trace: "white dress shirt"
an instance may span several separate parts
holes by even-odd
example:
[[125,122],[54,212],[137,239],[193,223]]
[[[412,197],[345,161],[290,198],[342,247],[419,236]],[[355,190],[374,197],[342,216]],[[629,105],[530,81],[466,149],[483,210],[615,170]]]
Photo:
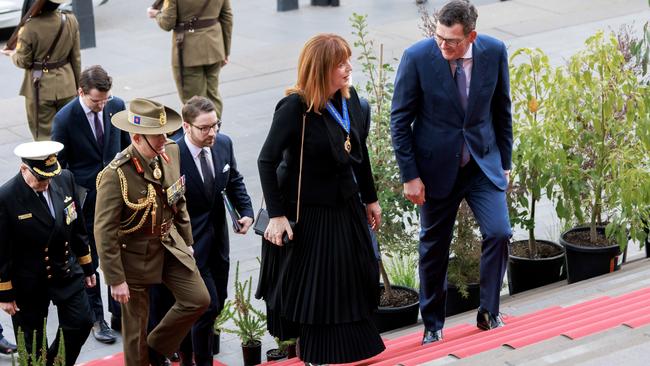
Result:
[[200,176],[204,182],[204,179],[201,167],[200,154],[203,149],[207,152],[205,154],[209,168],[212,172],[213,176],[216,177],[214,170],[214,165],[212,159],[211,148],[207,147],[202,148],[195,145],[189,139],[187,134],[185,134],[184,137],[185,142],[188,148],[196,166]]
[[[95,130],[94,121],[94,113],[88,106],[87,107],[80,96],[78,99],[81,106],[86,116],[89,123],[89,125],[93,133],[93,135],[96,139],[97,133]],[[103,110],[98,112],[97,111],[97,115],[99,120],[103,127]]]

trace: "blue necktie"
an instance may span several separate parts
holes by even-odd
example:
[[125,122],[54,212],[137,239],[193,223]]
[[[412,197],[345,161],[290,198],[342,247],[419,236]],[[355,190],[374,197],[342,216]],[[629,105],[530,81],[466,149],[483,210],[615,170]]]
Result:
[[212,171],[209,167],[205,149],[202,149],[200,153],[200,164],[204,182],[204,186],[206,193],[209,198],[213,198],[212,197],[214,190],[214,184],[215,180]]
[[103,135],[104,137],[103,127],[98,117],[98,112],[93,111],[94,119],[95,136],[100,150],[103,150]]
[[[454,77],[456,85],[458,90],[460,102],[462,107],[465,112],[467,112],[468,97],[467,92],[467,80],[464,69],[463,64],[463,58],[456,59],[456,69]],[[463,167],[469,162],[470,158],[470,154],[464,139],[463,141],[461,151],[461,157],[460,166]]]

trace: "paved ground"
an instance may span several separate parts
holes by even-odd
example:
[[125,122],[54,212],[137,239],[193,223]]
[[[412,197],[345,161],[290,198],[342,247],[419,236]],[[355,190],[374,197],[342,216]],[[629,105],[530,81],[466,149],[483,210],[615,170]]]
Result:
[[[240,167],[256,208],[261,200],[261,191],[256,166],[256,158],[269,126],[275,103],[283,96],[283,90],[295,81],[295,67],[300,48],[306,39],[318,32],[333,32],[346,36],[352,43],[351,28],[348,19],[353,12],[367,14],[372,38],[385,44],[387,59],[399,59],[404,48],[421,38],[417,8],[413,0],[343,0],[339,8],[310,7],[308,1],[302,0],[298,11],[278,13],[272,0],[233,0],[235,23],[231,63],[223,69],[221,90],[224,97],[223,132],[233,138]],[[504,39],[511,50],[521,47],[540,47],[550,55],[553,63],[558,64],[581,47],[584,39],[598,29],[616,29],[622,24],[632,24],[638,29],[650,16],[648,0],[514,0],[503,2],[492,0],[476,0],[479,10],[478,31]],[[111,1],[95,10],[97,39],[97,48],[82,51],[83,65],[102,64],[114,78],[113,93],[127,100],[137,97],[153,98],[173,107],[180,108],[170,69],[171,35],[163,32],[144,14],[150,0]],[[0,183],[17,173],[18,159],[11,154],[15,146],[31,138],[26,126],[23,97],[16,96],[23,76],[5,57],[0,60]],[[240,260],[243,275],[257,277],[260,238],[250,235],[231,238],[233,269],[235,261]],[[561,226],[553,217],[551,207],[548,203],[541,206],[539,236],[556,238]],[[119,351],[122,345],[105,346],[89,338],[78,361],[86,361]],[[227,364],[236,365],[241,363],[238,340],[227,334],[222,341],[223,352],[218,358]],[[0,321],[6,330],[4,334],[13,340],[11,324],[8,316],[0,314]],[[439,7],[445,1],[429,0],[428,9]],[[268,336],[264,341],[264,349],[272,348],[273,342]],[[362,81],[361,69],[357,67],[354,80]],[[50,324],[54,330],[57,315],[53,312]],[[0,356],[0,365],[9,364],[8,358]]]

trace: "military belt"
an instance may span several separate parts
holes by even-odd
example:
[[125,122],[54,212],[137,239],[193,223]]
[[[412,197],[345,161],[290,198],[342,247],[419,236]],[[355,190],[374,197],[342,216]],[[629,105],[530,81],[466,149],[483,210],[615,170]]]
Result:
[[186,22],[178,22],[174,28],[175,38],[178,52],[179,72],[181,87],[185,86],[184,85],[184,79],[183,70],[184,66],[183,55],[185,32],[193,33],[195,30],[209,27],[214,25],[219,22],[218,18],[206,19],[199,19],[193,18]]
[[50,70],[56,69],[64,66],[68,64],[69,60],[68,59],[64,59],[56,62],[42,62],[36,61],[32,63],[31,69],[36,70],[41,70],[45,73],[46,73]]

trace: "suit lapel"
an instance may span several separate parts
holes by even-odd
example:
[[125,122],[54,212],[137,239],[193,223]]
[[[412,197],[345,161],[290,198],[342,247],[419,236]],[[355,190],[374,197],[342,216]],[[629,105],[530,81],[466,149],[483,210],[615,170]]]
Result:
[[482,85],[488,63],[485,57],[485,53],[479,38],[477,38],[473,45],[472,56],[472,68],[468,100],[466,119],[470,116],[475,105]]
[[186,178],[186,184],[195,185],[194,192],[200,192],[206,200],[208,199],[202,180],[192,156],[187,145],[184,140],[184,138],[178,139],[178,142],[181,160],[181,163],[184,167],[183,171],[184,171],[189,175]]
[[32,216],[41,221],[48,226],[53,226],[54,221],[48,209],[41,202],[32,188],[27,185],[20,173],[16,177],[16,183],[19,188],[19,194],[18,201],[21,202],[21,206],[25,208],[27,212],[32,213]]
[[78,121],[80,122],[81,126],[80,126],[82,133],[85,137],[96,153],[97,152],[101,157],[102,153],[100,150],[95,137],[91,128],[87,117],[80,103],[83,103],[78,96],[75,105],[75,112],[77,116]]
[[226,163],[224,159],[225,157],[223,151],[217,151],[217,139],[215,136],[215,141],[211,149],[211,153],[213,165],[213,169],[215,174],[215,196],[219,193],[225,188],[227,183],[226,178],[229,174],[222,174],[225,167]]
[[[461,117],[465,117],[465,112],[462,107],[458,94],[458,90],[454,81],[449,62],[442,55],[436,43],[432,41],[433,46],[431,51],[432,57],[434,76],[435,74],[439,79],[443,89],[454,106],[454,108]],[[436,83],[431,84],[436,86]]]
[[54,178],[51,182],[49,189],[50,200],[51,200],[55,214],[55,226],[58,227],[63,223],[64,202],[63,193],[61,187],[57,184]]

